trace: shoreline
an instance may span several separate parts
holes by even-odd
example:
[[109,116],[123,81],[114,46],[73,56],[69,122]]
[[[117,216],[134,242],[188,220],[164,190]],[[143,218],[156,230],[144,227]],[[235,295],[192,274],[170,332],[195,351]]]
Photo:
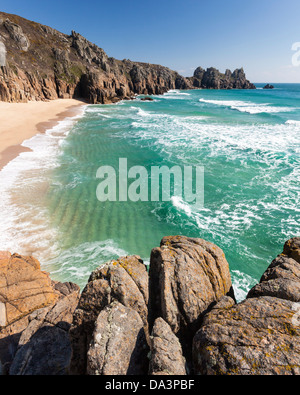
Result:
[[[44,133],[55,126],[61,121],[66,118],[75,116],[83,106],[88,104],[85,101],[77,99],[57,99],[45,102],[41,101],[24,103],[14,103],[0,102],[0,171],[11,161],[17,157],[21,152],[30,152],[29,148],[22,146],[23,142],[33,137],[39,133]],[[14,132],[18,129],[18,133]]]

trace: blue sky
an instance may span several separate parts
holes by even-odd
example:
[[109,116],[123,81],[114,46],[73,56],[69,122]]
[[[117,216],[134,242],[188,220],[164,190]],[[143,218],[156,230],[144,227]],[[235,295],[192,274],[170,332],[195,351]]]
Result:
[[35,0],[1,0],[0,9],[5,12],[17,14],[31,20],[42,23],[68,34],[74,29],[104,49],[109,55],[119,59],[127,58],[133,60],[165,65],[187,76],[192,75],[194,69],[199,66],[206,67],[214,66],[223,71],[227,68],[233,69],[243,66],[249,79],[254,82],[300,82],[300,67],[292,66],[292,44],[300,41],[300,0],[294,0],[164,0],[108,0],[86,1],[53,0],[49,1]]

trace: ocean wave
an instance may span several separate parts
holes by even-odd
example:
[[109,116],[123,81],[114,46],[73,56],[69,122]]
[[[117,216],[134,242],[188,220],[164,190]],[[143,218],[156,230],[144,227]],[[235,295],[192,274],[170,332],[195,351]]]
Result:
[[111,260],[116,259],[122,256],[127,256],[128,254],[124,249],[120,248],[114,240],[108,239],[109,240],[83,243],[65,250],[61,250],[56,256],[51,259],[44,265],[44,269],[50,271],[53,278],[57,278],[61,281],[71,281],[76,283],[81,286],[85,285],[92,271],[98,267]]
[[200,149],[206,149],[208,158],[226,154],[228,160],[233,160],[240,159],[246,166],[249,159],[249,154],[255,156],[255,159],[266,164],[270,164],[274,156],[281,153],[284,156],[280,159],[278,156],[277,161],[284,160],[294,153],[299,153],[299,148],[298,139],[299,127],[298,123],[290,122],[283,124],[235,124],[219,123],[215,120],[208,117],[202,116],[194,118],[192,117],[176,116],[165,114],[156,114],[139,109],[131,124],[133,131],[129,133],[135,142],[143,145],[143,141],[147,144],[151,141],[155,149],[160,150],[168,151],[170,155],[178,158],[189,157],[186,153],[183,156],[183,150],[188,150],[192,153]]
[[166,93],[164,94],[167,95],[172,95],[174,94],[182,96],[191,96],[191,94],[184,92],[183,92],[179,90],[170,90]]
[[[234,248],[243,250],[243,256],[251,259],[256,258],[258,262],[260,258],[255,256],[252,251],[248,251],[246,247],[241,248],[238,244],[238,237],[241,232],[245,231],[245,226],[249,225],[249,219],[254,218],[260,221],[263,219],[247,206],[247,212],[241,207],[237,210],[225,204],[221,207],[219,211],[214,212],[205,208],[200,211],[195,211],[194,206],[185,202],[181,197],[173,197],[169,206],[166,202],[164,208],[161,204],[152,212],[158,217],[160,221],[166,221],[174,225],[181,225],[183,229],[196,227],[200,235],[204,233],[206,234],[205,238],[212,240],[219,240],[218,244]],[[232,270],[232,281],[237,301],[240,302],[245,299],[249,291],[258,281],[249,275],[238,270]]]
[[221,106],[229,107],[234,110],[245,113],[253,114],[270,113],[268,114],[276,113],[291,112],[296,110],[295,108],[287,107],[279,107],[273,106],[269,103],[259,104],[251,102],[239,101],[231,100],[233,101],[211,100],[202,99],[198,100],[203,103],[211,104]]
[[231,273],[233,287],[238,304],[239,303],[246,299],[247,295],[251,288],[257,284],[257,280],[256,280],[252,277],[238,270],[233,270]]
[[187,216],[190,217],[192,216],[192,209],[189,204],[186,203],[182,198],[177,196],[173,196],[171,199],[173,206],[180,210],[184,211]]
[[160,99],[175,100],[184,100],[188,99],[191,94],[186,92],[183,92],[179,90],[169,90],[169,91],[161,95],[159,95],[156,97]]
[[88,105],[85,112],[87,114],[91,114],[97,116],[99,116],[105,118],[110,118],[112,117],[106,114],[110,112],[109,111],[108,109],[104,109],[98,105]]
[[149,123],[154,122],[158,119],[163,120],[167,122],[183,122],[190,121],[193,123],[210,119],[210,117],[201,115],[192,115],[188,116],[184,115],[175,115],[146,111],[138,107],[132,107],[136,109],[136,114],[144,121]]
[[300,127],[300,121],[298,120],[289,120],[284,124],[288,125],[292,125]]
[[44,133],[40,133],[22,143],[24,147],[29,148],[30,152],[22,152],[2,169],[0,173],[0,192],[1,196],[0,207],[0,220],[1,224],[0,241],[1,248],[8,251],[15,252],[25,255],[33,255],[38,259],[43,261],[54,255],[58,248],[58,243],[54,240],[59,240],[59,231],[51,226],[48,212],[43,203],[44,196],[49,187],[49,175],[59,164],[58,153],[62,142],[82,116],[87,107],[83,106],[81,114],[68,118],[61,121],[55,126]]

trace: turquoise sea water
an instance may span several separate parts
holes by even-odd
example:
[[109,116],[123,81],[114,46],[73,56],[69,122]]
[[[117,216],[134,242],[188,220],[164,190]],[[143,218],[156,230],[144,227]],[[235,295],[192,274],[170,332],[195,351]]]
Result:
[[[40,135],[23,143],[34,151],[22,154],[0,172],[1,192],[1,224],[0,249],[34,254],[54,279],[77,282],[83,288],[91,271],[100,264],[124,254],[137,254],[148,262],[151,249],[158,246],[163,236],[180,234],[192,237],[200,237],[215,243],[223,249],[229,262],[235,288],[239,299],[245,296],[248,289],[257,282],[273,258],[282,251],[283,243],[291,237],[300,235],[300,207],[299,203],[300,185],[300,85],[277,84],[273,91],[261,89],[263,85],[257,84],[257,91],[213,91],[207,90],[185,91],[171,91],[164,95],[153,97],[154,102],[127,101],[112,105],[86,106],[81,117],[66,120],[45,135]],[[117,169],[119,158],[128,158],[128,167],[140,165],[150,170],[151,166],[197,165],[205,168],[205,205],[201,210],[175,196],[170,202],[98,202],[96,195],[97,184],[96,173],[99,166],[110,165]]]

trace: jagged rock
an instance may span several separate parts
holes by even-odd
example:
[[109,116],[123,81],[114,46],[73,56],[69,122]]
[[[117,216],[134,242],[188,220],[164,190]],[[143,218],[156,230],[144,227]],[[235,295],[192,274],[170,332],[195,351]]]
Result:
[[286,242],[284,247],[283,254],[291,258],[292,258],[299,263],[300,263],[300,237],[295,237]]
[[[31,337],[43,327],[48,325],[55,326],[67,333],[79,298],[79,287],[70,283],[63,284],[52,282],[48,274],[40,270],[40,265],[38,261],[31,257],[23,257],[16,254],[12,255],[9,253],[0,253],[0,319],[1,323],[0,334],[0,360],[6,372],[17,354],[19,359],[23,361],[23,355],[22,346],[28,346],[27,350],[33,363],[38,363],[40,357],[29,350],[31,342]],[[16,375],[18,370],[13,370]]]
[[217,69],[211,67],[206,70],[206,72],[203,68],[199,67],[195,70],[193,77],[190,80],[195,88],[210,89],[256,89],[256,87],[247,80],[245,73],[243,69],[237,69],[232,73],[228,68],[224,74],[220,73]]
[[300,374],[300,288],[300,264],[290,256],[299,259],[299,238],[290,239],[285,245],[284,253],[278,256],[271,264],[261,278],[261,282],[251,289],[246,300],[238,305],[229,304],[217,305],[209,315],[205,317],[204,324],[195,337],[193,350],[195,371],[201,374],[238,374],[261,375],[270,374],[274,375],[293,374]]
[[286,256],[281,255],[276,258],[271,264],[261,278],[261,282],[272,280],[279,278],[289,279],[299,281],[300,279],[300,267],[297,261],[293,259]]
[[111,261],[95,270],[91,275],[89,281],[102,280],[106,280],[110,288],[110,296],[111,300],[117,300],[125,306],[130,307],[138,312],[142,319],[148,337],[148,275],[146,267],[139,256],[129,256],[127,257],[122,257],[117,260]]
[[87,40],[82,36],[74,31],[73,30],[71,35],[72,41],[72,45],[76,50],[79,56],[83,59],[90,64],[93,62],[99,66],[105,71],[109,72],[108,63],[107,65],[108,57],[104,51],[104,50],[98,47]]
[[189,80],[179,75],[178,74],[175,80],[175,89],[184,90],[188,89],[192,89],[193,88],[191,82],[190,84]]
[[154,99],[150,97],[145,97],[140,99],[142,100],[140,101],[154,101]]
[[173,331],[180,339],[186,357],[189,358],[192,339],[199,327],[204,316],[223,296],[228,294],[234,297],[228,263],[222,250],[213,244],[200,239],[195,239],[179,236],[174,237],[167,237],[162,240],[160,248],[152,250],[150,262],[149,304],[150,324],[152,326],[156,318],[161,317],[169,324]]
[[64,375],[69,373],[69,369],[72,350],[68,332],[73,320],[73,314],[78,303],[80,290],[78,286],[70,283],[65,284],[57,283],[56,288],[62,295],[56,304],[36,311],[29,316],[29,324],[22,334],[19,341],[17,352],[10,368],[10,375]]
[[149,375],[186,375],[186,361],[182,354],[182,348],[178,338],[175,336],[170,327],[162,318],[157,318],[153,327],[151,338],[151,357],[149,371]]
[[252,288],[248,294],[248,298],[263,296],[271,296],[296,302],[300,302],[300,238],[293,238],[285,243],[283,254],[279,255],[271,264],[263,275],[259,284]]
[[130,71],[129,72],[133,88],[134,93],[146,95],[162,94],[167,92],[168,90],[176,88],[176,81],[180,76],[175,72],[165,67],[157,65],[153,65],[141,63],[133,63]]
[[111,301],[110,295],[111,291],[107,281],[103,280],[96,280],[87,284],[87,285],[83,291],[77,308],[74,313],[72,325],[70,329],[70,335],[72,347],[71,375],[86,374],[87,359],[86,355],[90,341],[91,341],[93,332],[95,327],[95,323],[99,314]]
[[56,326],[68,332],[73,321],[73,314],[78,304],[80,295],[79,296],[80,289],[77,285],[70,283],[63,284],[59,283],[54,287],[61,295],[59,300],[55,304],[45,308],[37,310],[28,317],[29,323],[27,327],[22,333],[18,346],[21,347],[27,344],[35,333],[41,328],[45,326]]
[[289,300],[295,302],[300,302],[300,282],[292,280],[281,278],[277,278],[277,279],[266,281],[256,285],[249,292],[247,298],[256,298],[262,296],[269,296]]
[[54,303],[58,300],[58,295],[52,287],[51,280],[48,274],[40,270],[40,265],[38,261],[31,257],[25,257],[15,254],[11,256],[0,260],[0,302],[4,305],[3,310],[6,314],[1,316],[1,322],[5,322],[4,327],[9,325],[34,311],[35,310]]
[[68,372],[68,368],[71,356],[71,350],[69,337],[67,332],[55,326],[44,326],[35,333],[28,344],[22,347],[18,353],[17,353],[10,370],[10,375],[66,375]]
[[[50,281],[48,274],[40,271],[38,262],[32,258],[0,251],[0,321],[2,325],[0,333],[0,374],[23,375],[61,375],[66,374],[139,375],[148,373],[152,375],[183,375],[187,374],[215,375],[300,375],[300,283],[299,238],[290,239],[284,246],[284,252],[275,259],[263,275],[260,283],[249,292],[248,299],[237,305],[234,299],[228,265],[222,250],[212,244],[201,239],[174,236],[163,238],[160,248],[153,249],[151,256],[149,291],[147,268],[138,256],[124,257],[109,262],[93,271],[77,305],[79,297],[79,287],[74,284]],[[45,302],[41,297],[42,305],[33,297],[44,293],[54,296]],[[7,316],[7,306],[14,303],[16,298],[16,311]],[[152,328],[152,337],[148,332],[148,319]],[[151,314],[148,318],[148,303]]]
[[6,51],[7,53],[6,49],[5,44],[3,39],[0,34],[0,67],[5,67],[6,65]]
[[193,348],[194,364],[195,373],[203,375],[281,375],[300,374],[300,328],[296,320],[297,310],[299,312],[299,305],[290,301],[268,297],[260,297],[247,300],[237,305],[229,302],[218,305],[205,317],[203,325],[194,338]]
[[148,300],[148,276],[146,268],[139,256],[132,256],[130,257],[124,257],[117,260],[111,261],[95,270],[91,275],[88,283],[82,294],[78,307],[74,315],[74,320],[70,331],[73,347],[72,370],[72,374],[85,374],[87,364],[86,355],[89,344],[91,340],[97,318],[102,310],[113,301],[117,301],[125,306],[133,309],[139,314],[142,320],[147,338],[148,338],[148,312],[147,308]]
[[200,80],[202,80],[203,76],[205,72],[205,71],[202,67],[198,67],[194,72],[194,77]]
[[28,51],[30,44],[28,39],[24,34],[22,28],[17,24],[12,22],[8,19],[6,19],[5,23],[4,21],[4,26],[8,32],[10,36],[18,45],[20,49],[26,52]]
[[117,302],[114,302],[103,310],[99,315],[97,319],[93,336],[87,355],[87,373],[90,375],[142,375],[147,373],[148,365],[148,361],[147,357],[148,349],[142,321],[139,314],[136,311]]

